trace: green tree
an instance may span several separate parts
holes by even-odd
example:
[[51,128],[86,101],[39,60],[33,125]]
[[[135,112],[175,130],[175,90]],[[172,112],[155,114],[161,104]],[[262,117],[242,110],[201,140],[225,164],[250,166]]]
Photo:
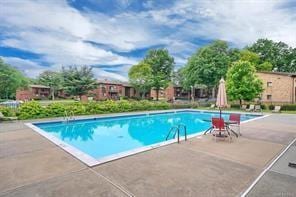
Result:
[[259,55],[255,53],[245,49],[245,50],[240,51],[240,57],[239,59],[243,61],[248,61],[255,66],[256,70],[259,71],[271,71],[272,69],[272,64],[270,62],[266,61],[262,63]]
[[261,64],[256,65],[256,70],[259,71],[272,71],[273,66],[270,62],[266,61]]
[[250,101],[254,99],[259,97],[263,90],[263,84],[261,80],[256,76],[256,70],[254,65],[247,61],[237,61],[232,64],[227,73],[226,84],[228,98],[231,100],[239,100],[241,105],[243,100]]
[[51,71],[45,71],[39,75],[38,78],[38,82],[43,85],[49,86],[51,90],[51,95],[53,101],[55,99],[55,95],[57,95],[58,91],[62,86],[62,81],[61,74],[57,72]]
[[140,63],[131,67],[128,74],[130,83],[131,83],[140,94],[142,97],[143,98],[144,98],[146,93],[151,89],[152,85],[152,69],[150,65],[146,63],[142,62],[140,62]]
[[259,63],[270,62],[273,66],[273,70],[284,72],[296,72],[296,54],[295,49],[282,42],[275,42],[271,40],[265,39],[258,39],[254,44],[248,47],[248,50],[257,53],[260,57],[261,62]]
[[217,85],[221,77],[225,77],[228,67],[231,61],[230,57],[227,43],[223,41],[218,40],[208,45],[198,49],[196,53],[195,53],[189,58],[188,62],[185,66],[184,75],[185,80],[186,78],[186,86],[205,85],[209,88],[214,89]]
[[154,50],[150,50],[144,59],[144,63],[145,63],[151,66],[152,71],[152,86],[156,91],[156,100],[158,100],[159,96],[159,90],[162,88],[166,88],[171,80],[171,77],[174,66],[174,58],[170,56],[168,50],[166,49],[152,49]]
[[10,98],[14,98],[15,96],[16,91],[18,88],[25,87],[28,85],[28,81],[26,77],[19,71],[8,64],[4,63],[4,62],[0,57],[0,98],[4,98],[8,99]]
[[87,66],[83,66],[79,68],[75,66],[71,66],[67,68],[62,67],[62,71],[63,87],[64,87],[66,92],[71,95],[75,96],[79,96],[81,100],[81,96],[86,94],[91,90],[95,89],[97,87],[97,83],[92,71],[92,68]]
[[257,64],[258,66],[260,62],[260,58],[259,55],[255,53],[248,50],[241,50],[240,53],[240,57],[239,59],[243,61],[248,61],[256,67]]

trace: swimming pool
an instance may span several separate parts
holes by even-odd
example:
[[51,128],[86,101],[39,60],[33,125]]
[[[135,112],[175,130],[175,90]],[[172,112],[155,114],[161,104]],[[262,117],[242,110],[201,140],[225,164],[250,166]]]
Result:
[[[162,113],[156,113],[138,114],[109,117],[100,117],[96,118],[75,120],[67,122],[63,121],[36,123],[28,124],[33,129],[90,166],[99,164],[108,161],[160,146],[174,142],[173,135],[166,141],[167,135],[171,127],[181,124],[186,125],[187,129],[187,135],[191,136],[195,136],[201,133],[210,127],[210,123],[211,117],[219,117],[219,113],[213,112],[186,110],[187,111],[173,111]],[[258,117],[258,115],[241,114],[242,121],[246,121]],[[229,114],[223,112],[223,118],[228,119]],[[185,135],[181,131],[180,136]]]

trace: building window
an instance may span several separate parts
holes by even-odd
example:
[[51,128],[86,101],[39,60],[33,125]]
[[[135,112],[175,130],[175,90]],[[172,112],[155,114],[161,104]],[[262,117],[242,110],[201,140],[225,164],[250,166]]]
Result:
[[272,82],[267,82],[267,87],[272,87]]
[[267,100],[271,100],[272,99],[272,95],[267,95]]

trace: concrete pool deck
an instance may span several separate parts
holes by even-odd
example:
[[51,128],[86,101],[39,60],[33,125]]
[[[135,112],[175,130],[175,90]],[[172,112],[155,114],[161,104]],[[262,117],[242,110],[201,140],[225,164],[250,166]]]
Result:
[[[40,135],[24,125],[23,121],[0,123],[0,196],[46,196],[81,196],[85,197],[90,196],[239,196],[246,190],[259,175],[287,146],[296,136],[296,115],[275,114],[270,116],[243,124],[241,130],[243,136],[230,143],[226,140],[216,142],[209,136],[203,136],[178,144],[172,144],[90,168]],[[296,196],[296,169],[286,167],[287,162],[295,161],[296,145],[292,145],[288,150],[263,176],[247,195],[250,196],[277,196],[281,195]]]

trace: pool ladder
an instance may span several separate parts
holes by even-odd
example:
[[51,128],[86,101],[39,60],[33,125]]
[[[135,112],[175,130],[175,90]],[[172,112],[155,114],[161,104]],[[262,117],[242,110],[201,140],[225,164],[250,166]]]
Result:
[[64,120],[65,122],[69,122],[71,120],[75,120],[74,116],[74,112],[72,111],[69,112],[69,114],[66,110],[64,113]]
[[175,138],[177,133],[177,139],[178,143],[180,143],[180,129],[183,128],[184,130],[185,141],[187,141],[187,130],[186,125],[182,124],[179,124],[179,125],[171,127],[171,128],[168,133],[166,137],[166,139],[167,141],[173,131],[173,138]]

